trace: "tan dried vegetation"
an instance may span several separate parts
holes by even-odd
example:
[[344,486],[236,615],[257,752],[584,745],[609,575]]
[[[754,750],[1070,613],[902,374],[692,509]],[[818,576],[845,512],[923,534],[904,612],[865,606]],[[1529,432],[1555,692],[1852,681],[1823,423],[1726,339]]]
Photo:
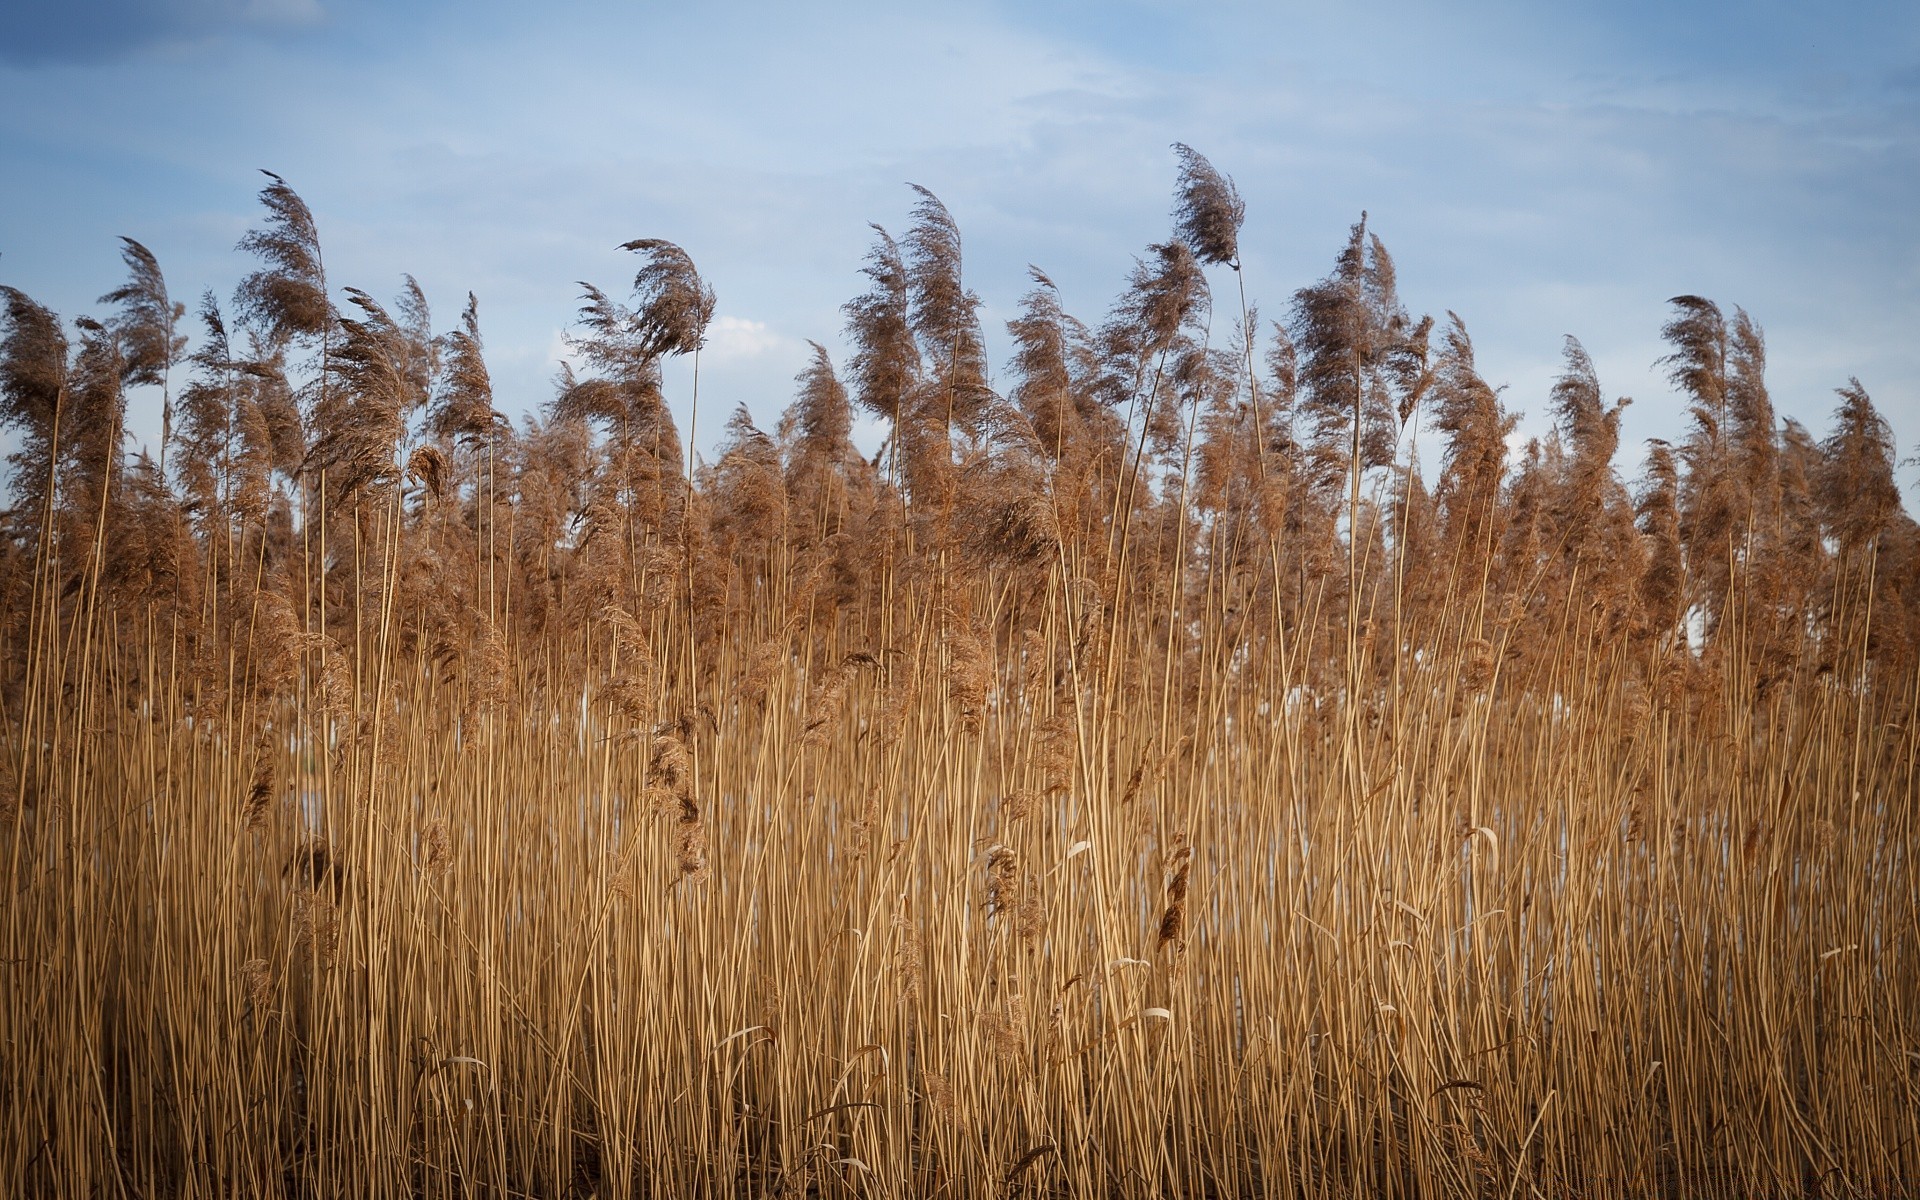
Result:
[[[1546,437],[1509,456],[1514,419],[1478,372],[1463,322],[1412,320],[1397,300],[1392,261],[1363,219],[1323,278],[1262,326],[1239,288],[1241,197],[1204,158],[1180,146],[1174,235],[1146,252],[1103,322],[1076,322],[1042,272],[1011,324],[1013,363],[995,387],[953,217],[922,190],[903,239],[879,232],[849,319],[845,380],[818,346],[776,431],[737,412],[713,463],[690,461],[662,390],[664,356],[699,353],[715,300],[682,250],[646,239],[628,300],[588,287],[558,395],[523,423],[496,412],[473,303],[442,333],[412,281],[392,306],[328,281],[309,208],[275,176],[234,302],[202,301],[192,353],[153,256],[128,241],[129,280],[77,334],[19,290],[1,289],[0,399],[17,438],[0,546],[0,838],[0,1193],[41,1196],[1712,1196],[1893,1194],[1920,1175],[1920,950],[1914,878],[1920,531],[1900,506],[1889,427],[1849,383],[1824,441],[1770,407],[1759,327],[1696,296],[1675,300],[1666,361],[1691,423],[1630,489],[1615,472],[1620,414],[1571,340]],[[157,458],[122,456],[126,400],[158,394],[166,414]],[[871,461],[850,442],[856,409],[888,432]],[[1210,290],[1230,270],[1238,297],[1229,317]]]

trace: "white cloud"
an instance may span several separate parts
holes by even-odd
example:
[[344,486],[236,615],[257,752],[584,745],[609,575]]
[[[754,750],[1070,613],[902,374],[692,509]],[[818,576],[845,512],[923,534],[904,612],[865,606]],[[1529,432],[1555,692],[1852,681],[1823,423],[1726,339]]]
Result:
[[798,346],[798,340],[773,331],[766,322],[723,314],[715,317],[709,327],[703,357],[717,365],[759,359],[770,353]]
[[563,364],[570,367],[577,373],[584,370],[584,361],[574,350],[568,342],[566,330],[556,328],[552,332],[538,367],[557,373]]

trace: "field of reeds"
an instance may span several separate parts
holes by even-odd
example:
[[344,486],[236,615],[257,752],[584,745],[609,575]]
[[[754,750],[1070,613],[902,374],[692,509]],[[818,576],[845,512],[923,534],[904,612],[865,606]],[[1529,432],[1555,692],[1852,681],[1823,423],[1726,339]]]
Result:
[[[1179,146],[1173,228],[1095,325],[1068,316],[1041,272],[1010,328],[1014,360],[991,374],[954,219],[924,191],[900,240],[879,232],[848,315],[846,362],[818,349],[776,431],[735,412],[710,464],[685,451],[660,364],[699,351],[715,298],[678,246],[645,239],[628,298],[588,287],[557,394],[521,420],[496,409],[475,310],[438,330],[417,287],[390,304],[326,278],[313,213],[275,177],[236,292],[187,318],[146,249],[127,242],[128,282],[71,327],[19,290],[1,287],[0,416],[17,436],[0,531],[0,1194],[37,1197],[338,1196],[1893,1197],[1920,1193],[1920,902],[1914,867],[1920,716],[1920,527],[1901,510],[1891,429],[1849,382],[1823,436],[1773,413],[1758,325],[1697,296],[1673,301],[1666,362],[1691,424],[1630,483],[1617,474],[1620,411],[1570,340],[1546,438],[1510,455],[1514,418],[1477,371],[1464,324],[1405,313],[1386,250],[1364,223],[1275,323],[1254,316],[1239,279],[1240,196],[1203,157]],[[123,453],[128,402],[166,406],[160,445]],[[853,448],[857,411],[885,425],[878,453]]]

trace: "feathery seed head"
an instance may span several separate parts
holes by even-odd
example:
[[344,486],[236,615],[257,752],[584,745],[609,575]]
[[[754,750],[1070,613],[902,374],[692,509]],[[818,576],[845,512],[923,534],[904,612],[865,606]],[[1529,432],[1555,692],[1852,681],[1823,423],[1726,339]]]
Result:
[[1181,143],[1173,147],[1180,160],[1174,215],[1177,233],[1202,263],[1227,265],[1239,270],[1237,237],[1245,219],[1245,205],[1231,179],[1218,172],[1204,155]]

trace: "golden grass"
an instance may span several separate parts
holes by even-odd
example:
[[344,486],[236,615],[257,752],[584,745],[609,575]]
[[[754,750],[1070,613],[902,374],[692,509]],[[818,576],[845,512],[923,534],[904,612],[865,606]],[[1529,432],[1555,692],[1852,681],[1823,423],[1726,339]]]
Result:
[[[1350,786],[1337,701],[1293,704],[1274,654],[1196,676],[1166,705],[1149,676],[1063,727],[1022,695],[1028,676],[1064,651],[1052,638],[1000,649],[976,732],[948,691],[922,685],[889,746],[876,729],[897,675],[939,676],[939,642],[909,637],[881,672],[765,663],[751,635],[713,646],[700,699],[662,680],[663,708],[712,711],[678,734],[530,687],[470,725],[454,720],[467,700],[419,662],[395,664],[396,701],[365,739],[342,738],[357,716],[295,701],[226,721],[188,721],[177,686],[154,690],[154,710],[105,720],[48,701],[29,801],[9,817],[4,1177],[35,1194],[763,1194],[987,1194],[1015,1186],[1086,1194],[1747,1195],[1896,1186],[1916,1173],[1912,722],[1870,722],[1835,688],[1772,705],[1761,730],[1687,700],[1630,707],[1618,655],[1567,667],[1554,701],[1455,696],[1450,675],[1422,664],[1358,741],[1365,792]],[[816,665],[873,644],[848,632],[823,638]],[[758,673],[765,702],[728,704],[732,683]],[[1076,761],[1067,781],[1046,778],[1061,742]],[[1119,630],[1146,657],[1150,631]]]
[[[975,485],[980,460],[910,449],[926,493],[902,498],[881,470],[789,434],[770,466],[740,454],[678,489],[646,369],[605,385],[570,380],[564,402],[643,414],[600,442],[567,422],[522,437],[393,447],[387,475],[356,458],[351,497],[333,495],[326,471],[274,475],[282,525],[262,505],[192,515],[175,571],[143,575],[120,564],[137,512],[91,500],[77,517],[49,480],[0,631],[6,664],[5,903],[0,909],[0,1191],[33,1196],[1074,1196],[1745,1197],[1903,1194],[1920,1178],[1920,897],[1914,874],[1920,685],[1888,629],[1904,516],[1878,518],[1879,542],[1831,521],[1795,564],[1796,592],[1740,554],[1710,588],[1697,532],[1673,576],[1658,480],[1639,523],[1529,536],[1582,496],[1616,518],[1623,500],[1572,470],[1549,503],[1522,476],[1475,500],[1467,467],[1446,473],[1428,536],[1414,491],[1356,503],[1362,468],[1293,493],[1289,517],[1271,493],[1297,447],[1275,443],[1228,465],[1196,402],[1174,437],[1153,433],[1158,367],[1130,424],[1052,404],[1062,432],[1012,503]],[[847,404],[821,354],[806,419],[845,438]],[[1204,175],[1182,195],[1229,205],[1233,229],[1198,222],[1224,262],[1233,244],[1239,197],[1223,177]],[[961,351],[926,369],[927,414],[966,369]],[[1607,529],[1642,544],[1631,563],[1595,562]],[[1692,596],[1695,637],[1648,612]],[[1178,475],[1165,488],[1138,481],[1150,446]],[[915,243],[915,270],[934,270],[958,239]],[[206,496],[249,495],[242,456]],[[1281,382],[1246,398],[1256,429]],[[571,498],[548,483],[583,461]]]

